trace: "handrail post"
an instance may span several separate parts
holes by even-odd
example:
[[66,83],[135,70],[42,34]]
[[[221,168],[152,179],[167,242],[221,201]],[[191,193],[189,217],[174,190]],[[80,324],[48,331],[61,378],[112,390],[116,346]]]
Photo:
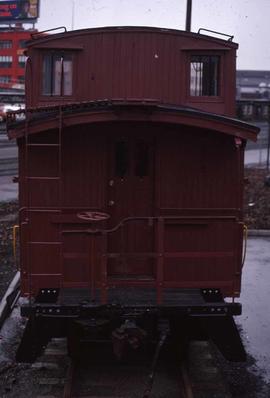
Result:
[[162,302],[163,291],[164,271],[164,218],[159,217],[158,219],[157,228],[157,248],[158,252],[157,265],[156,284],[157,282],[157,304],[161,304]]
[[19,225],[14,225],[12,229],[13,241],[13,251],[14,263],[17,268],[17,230],[19,229]]
[[107,300],[107,235],[104,231],[101,235],[102,240],[101,261],[101,302],[102,304],[106,304]]
[[270,169],[270,107],[268,104],[268,132],[267,147],[266,164],[266,170],[269,171]]

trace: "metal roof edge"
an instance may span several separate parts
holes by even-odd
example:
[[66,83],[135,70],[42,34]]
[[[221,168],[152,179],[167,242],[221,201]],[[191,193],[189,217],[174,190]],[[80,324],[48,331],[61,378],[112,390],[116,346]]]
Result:
[[[203,111],[193,108],[174,105],[176,104],[167,104],[152,100],[133,100],[116,99],[109,100],[73,103],[60,106],[59,105],[35,108],[27,108],[26,113],[30,116],[28,124],[38,124],[47,122],[56,116],[60,107],[63,117],[69,116],[69,118],[75,117],[79,114],[104,112],[109,111],[126,110],[134,109],[154,112],[158,111],[169,114],[174,113],[175,116],[193,117],[194,119],[212,122],[212,130],[220,131],[228,134],[235,135],[230,132],[230,127],[235,132],[239,129],[239,134],[235,133],[243,138],[256,141],[256,137],[260,130],[258,127],[235,118]],[[25,122],[23,120],[18,122],[12,122],[12,114],[13,115],[19,114],[17,110],[16,112],[9,112],[11,123],[8,123],[8,131],[14,131],[9,137],[14,138],[16,135],[16,130],[21,130]]]
[[85,35],[91,33],[102,33],[137,32],[145,32],[154,33],[171,34],[178,35],[186,37],[191,37],[221,44],[224,46],[232,48],[238,48],[238,44],[234,42],[227,40],[222,39],[212,36],[198,33],[194,32],[188,32],[184,30],[180,30],[176,29],[161,27],[141,26],[107,26],[103,27],[98,27],[81,29],[69,31],[53,34],[44,35],[39,38],[33,39],[27,43],[28,48],[34,47],[38,44],[44,43],[52,41],[69,37],[74,37],[80,35]]

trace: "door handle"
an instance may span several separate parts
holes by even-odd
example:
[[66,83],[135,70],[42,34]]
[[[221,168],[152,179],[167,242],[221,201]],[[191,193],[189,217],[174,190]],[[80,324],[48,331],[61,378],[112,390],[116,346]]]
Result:
[[115,202],[112,200],[109,201],[109,206],[114,206]]

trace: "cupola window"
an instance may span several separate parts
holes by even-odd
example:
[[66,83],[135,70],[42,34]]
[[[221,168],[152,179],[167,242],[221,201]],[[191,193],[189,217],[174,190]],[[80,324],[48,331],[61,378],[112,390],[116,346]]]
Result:
[[73,77],[72,66],[72,55],[65,53],[58,53],[54,52],[49,54],[45,54],[43,58],[43,75],[42,94],[49,96],[72,96],[73,87],[72,83]]
[[220,94],[219,79],[220,81],[220,57],[216,55],[192,55],[190,61],[190,95],[195,97],[202,96],[219,96]]

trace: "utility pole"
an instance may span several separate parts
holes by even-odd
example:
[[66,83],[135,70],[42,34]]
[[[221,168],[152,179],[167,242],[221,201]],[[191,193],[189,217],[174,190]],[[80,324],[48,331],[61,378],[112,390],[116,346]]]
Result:
[[266,168],[268,172],[270,169],[270,114],[269,116],[270,110],[270,104],[268,104],[268,134],[267,149],[266,164]]
[[72,19],[71,26],[71,30],[74,30],[74,16],[75,8],[75,4],[74,0],[72,0]]
[[187,0],[186,17],[186,31],[190,32],[191,30],[191,23],[192,7],[192,0]]

